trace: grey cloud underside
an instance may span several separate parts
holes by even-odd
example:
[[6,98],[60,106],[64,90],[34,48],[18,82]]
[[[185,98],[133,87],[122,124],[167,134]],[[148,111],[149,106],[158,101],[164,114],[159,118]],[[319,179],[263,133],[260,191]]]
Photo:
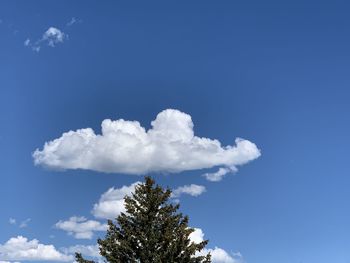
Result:
[[60,138],[47,142],[41,150],[36,149],[33,155],[35,164],[53,169],[63,170],[68,169],[83,169],[109,173],[144,174],[151,172],[171,173],[216,167],[225,167],[233,169],[238,165],[242,165],[259,157],[261,153],[255,144],[247,140],[237,138],[234,145],[224,146],[217,140],[195,136],[191,116],[178,110],[168,109],[159,113],[156,118],[151,124],[152,128],[146,131],[137,121],[128,121],[121,119],[113,121],[109,119],[102,121],[102,134],[96,134],[91,128],[81,129],[64,133]]

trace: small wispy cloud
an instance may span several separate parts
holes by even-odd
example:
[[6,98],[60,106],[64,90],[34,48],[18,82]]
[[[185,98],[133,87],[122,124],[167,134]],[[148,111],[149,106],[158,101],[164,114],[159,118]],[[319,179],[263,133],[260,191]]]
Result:
[[52,48],[56,46],[57,44],[62,43],[67,39],[68,39],[68,35],[59,29],[55,27],[49,27],[43,34],[41,38],[33,42],[30,38],[27,38],[24,42],[24,46],[31,48],[33,51],[38,52],[41,50],[41,46],[45,43]]
[[206,173],[202,175],[209,181],[214,182],[216,182],[221,181],[226,174],[233,173],[237,172],[238,169],[237,168],[233,166],[234,167],[220,167],[218,170],[218,171],[211,173]]
[[15,225],[16,223],[16,219],[12,218],[9,218],[9,222],[11,225]]
[[77,23],[81,23],[82,21],[82,20],[75,17],[72,17],[70,21],[66,23],[66,26],[70,27],[71,26]]
[[19,227],[21,228],[24,228],[28,226],[28,224],[31,220],[31,218],[28,218],[24,220],[20,223]]
[[205,187],[201,185],[192,184],[190,185],[186,185],[179,187],[174,190],[173,191],[171,197],[173,198],[177,198],[184,194],[187,194],[195,197],[200,195],[206,191],[206,189]]
[[31,218],[28,218],[22,221],[18,222],[19,221],[14,218],[9,218],[8,223],[9,221],[9,224],[13,225],[17,225],[17,221],[18,223],[18,227],[20,228],[24,228],[28,226],[28,224],[31,220]]
[[29,38],[25,40],[24,43],[25,46],[29,46],[30,44],[31,43]]

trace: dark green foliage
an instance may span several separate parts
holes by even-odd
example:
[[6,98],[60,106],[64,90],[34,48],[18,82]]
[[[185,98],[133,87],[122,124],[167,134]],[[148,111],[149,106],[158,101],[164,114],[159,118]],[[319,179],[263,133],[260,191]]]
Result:
[[82,255],[80,253],[76,253],[75,258],[76,256],[76,261],[79,263],[94,263],[94,261],[87,260],[83,259]]
[[[195,256],[195,253],[202,250],[207,244],[208,239],[198,244],[191,242],[189,236],[195,229],[188,227],[188,217],[176,212],[179,208],[178,204],[174,205],[168,202],[171,194],[170,189],[164,190],[153,181],[150,177],[146,177],[144,183],[137,186],[134,194],[130,197],[125,197],[125,204],[127,213],[122,213],[117,219],[117,225],[110,220],[108,222],[108,229],[105,239],[99,239],[100,254],[105,258],[107,262],[118,263],[211,263],[210,254],[203,256]],[[76,260],[80,263],[91,263],[91,261],[84,261],[80,254],[76,254]]]

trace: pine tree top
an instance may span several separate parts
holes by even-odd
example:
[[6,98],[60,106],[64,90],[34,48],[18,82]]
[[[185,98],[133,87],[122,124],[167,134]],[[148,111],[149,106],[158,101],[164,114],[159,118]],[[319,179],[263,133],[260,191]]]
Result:
[[[210,263],[210,254],[203,256],[197,254],[207,245],[208,239],[199,243],[195,243],[190,240],[190,235],[195,229],[188,227],[189,218],[178,212],[179,204],[174,204],[168,201],[171,195],[171,189],[164,189],[155,183],[151,177],[145,177],[145,182],[136,186],[134,193],[130,196],[125,196],[125,203],[126,213],[122,213],[116,218],[116,223],[108,219],[108,229],[105,239],[98,239],[100,254],[105,258],[106,262],[117,263],[162,263],[166,262],[171,263]],[[76,254],[76,261],[80,263],[89,263],[94,262],[83,259],[80,254]]]

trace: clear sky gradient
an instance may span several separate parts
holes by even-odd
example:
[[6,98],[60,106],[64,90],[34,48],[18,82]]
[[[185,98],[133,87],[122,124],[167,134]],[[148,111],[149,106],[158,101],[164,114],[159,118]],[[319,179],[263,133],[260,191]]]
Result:
[[[210,182],[200,175],[217,169],[187,171],[173,174],[150,173],[160,184],[173,188],[190,184],[205,185],[206,192],[196,197],[184,195],[180,198],[181,210],[190,216],[191,225],[202,229],[212,248],[216,246],[230,253],[240,252],[245,263],[350,263],[350,257],[350,170],[349,165],[350,103],[350,4],[344,1],[215,1],[0,1],[0,12],[0,244],[19,235],[61,248],[79,244],[94,244],[98,236],[104,237],[100,231],[90,240],[78,240],[53,225],[74,215],[94,219],[90,212],[93,205],[107,189],[113,186],[117,188],[142,180],[142,176],[81,170],[55,171],[34,165],[32,153],[46,142],[60,137],[63,132],[90,127],[97,133],[101,132],[101,122],[105,119],[138,120],[147,130],[158,113],[172,107],[192,116],[196,136],[218,139],[224,145],[232,145],[237,136],[255,143],[261,150],[261,157],[239,168],[238,173],[226,175],[220,182]],[[42,36],[50,26],[56,28],[65,34],[64,40],[51,47]],[[32,44],[24,45],[27,39],[40,45],[40,52],[34,50]],[[19,227],[20,222],[31,218],[26,227]],[[16,224],[10,224],[9,218],[16,219]]]

